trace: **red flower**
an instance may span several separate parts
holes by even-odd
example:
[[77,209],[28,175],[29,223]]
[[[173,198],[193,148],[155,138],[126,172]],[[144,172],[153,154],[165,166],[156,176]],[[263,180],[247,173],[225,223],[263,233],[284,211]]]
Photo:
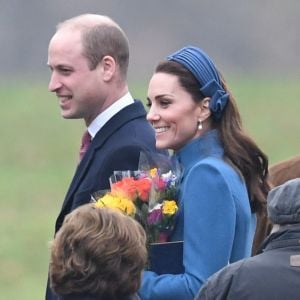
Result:
[[129,177],[126,177],[121,180],[122,181],[116,181],[118,182],[112,184],[111,190],[113,194],[115,193],[120,194],[132,200],[135,200],[137,196],[135,181],[133,178]]
[[142,201],[147,202],[149,199],[149,195],[151,187],[151,180],[148,178],[143,178],[136,180],[136,188],[138,191],[139,197]]
[[131,177],[126,177],[121,180],[116,182],[117,183],[113,183],[111,189],[113,194],[115,193],[120,194],[134,201],[138,198],[145,202],[149,200],[149,194],[151,186],[151,180],[148,178],[135,179]]

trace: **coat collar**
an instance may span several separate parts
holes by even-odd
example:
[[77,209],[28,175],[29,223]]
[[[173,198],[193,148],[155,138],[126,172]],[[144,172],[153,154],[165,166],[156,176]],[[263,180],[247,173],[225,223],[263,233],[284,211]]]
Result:
[[274,249],[292,246],[300,246],[300,224],[298,224],[288,227],[284,227],[278,231],[269,235],[263,242],[261,246],[261,250],[258,252],[260,253]]
[[175,154],[179,162],[183,165],[185,170],[189,169],[192,166],[198,161],[203,159],[208,156],[212,156],[221,157],[223,156],[224,152],[223,148],[219,139],[219,134],[217,130],[213,129],[198,138],[191,141],[182,148]]

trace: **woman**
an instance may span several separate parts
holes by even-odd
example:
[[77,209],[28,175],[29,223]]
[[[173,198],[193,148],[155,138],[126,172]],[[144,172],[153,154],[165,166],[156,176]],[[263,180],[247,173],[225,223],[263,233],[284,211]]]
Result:
[[159,64],[149,84],[148,93],[148,104],[150,108],[147,117],[156,131],[156,146],[161,149],[172,149],[184,169],[179,194],[179,215],[171,241],[184,240],[183,261],[185,273],[177,275],[164,274],[159,276],[153,272],[145,271],[139,293],[142,299],[158,300],[179,299],[188,300],[194,297],[201,286],[209,276],[229,263],[250,256],[256,221],[255,212],[264,211],[266,196],[269,188],[266,179],[268,163],[267,158],[251,139],[243,130],[239,113],[234,98],[230,93],[211,59],[199,48],[188,46],[170,55],[167,60]]
[[92,204],[86,204],[76,209],[67,216],[61,228],[52,243],[51,250],[50,273],[50,283],[52,288],[58,295],[58,299],[65,300],[134,300],[139,299],[136,293],[140,285],[141,279],[141,273],[147,262],[146,236],[142,226],[132,218],[115,209],[107,208],[99,208]]

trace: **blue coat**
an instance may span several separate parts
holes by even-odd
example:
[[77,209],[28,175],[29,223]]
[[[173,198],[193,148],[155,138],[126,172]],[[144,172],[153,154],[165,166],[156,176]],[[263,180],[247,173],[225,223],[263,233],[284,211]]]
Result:
[[183,167],[183,176],[179,196],[179,215],[172,240],[184,240],[183,263],[185,270],[185,274],[173,275],[168,274],[159,276],[153,272],[145,271],[143,276],[142,285],[139,294],[142,299],[160,300],[184,300],[193,299],[199,289],[208,277],[229,263],[250,256],[256,221],[255,216],[251,211],[246,187],[241,175],[223,158],[223,149],[219,142],[217,130],[212,130],[203,136],[190,142],[181,149],[176,155]]
[[[56,221],[55,232],[59,230],[66,215],[79,206],[86,203],[90,202],[92,193],[101,190],[109,189],[109,178],[115,170],[137,170],[140,153],[143,149],[151,152],[155,151],[155,134],[153,129],[146,119],[146,112],[141,102],[135,100],[135,103],[124,108],[108,121],[99,131],[93,139],[91,145],[78,166],[62,206],[61,211]],[[57,299],[48,286],[46,300]]]

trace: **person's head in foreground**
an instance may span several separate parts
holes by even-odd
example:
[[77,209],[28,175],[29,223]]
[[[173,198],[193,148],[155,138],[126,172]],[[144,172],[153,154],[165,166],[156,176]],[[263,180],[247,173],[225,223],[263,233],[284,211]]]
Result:
[[281,185],[272,189],[269,193],[267,199],[268,203],[267,207],[268,211],[268,215],[271,220],[274,224],[273,228],[273,232],[279,229],[285,225],[298,224],[300,223],[300,178],[296,178],[288,181]]
[[258,211],[265,207],[266,197],[269,188],[266,180],[268,161],[266,156],[243,130],[241,119],[235,100],[229,91],[223,78],[210,57],[202,49],[192,46],[187,46],[168,56],[166,60],[158,64],[149,84],[147,98],[149,109],[147,118],[155,129],[156,135],[156,146],[160,149],[171,149],[178,151],[193,140],[206,135],[213,130],[217,131],[218,136],[224,150],[225,157],[243,176],[247,185],[250,200],[253,211]]
[[59,295],[90,296],[99,299],[111,300],[116,299],[124,299],[129,296],[135,294],[140,285],[141,277],[141,273],[145,266],[147,260],[146,239],[145,233],[141,225],[132,218],[123,214],[117,210],[108,208],[97,208],[92,204],[86,204],[76,209],[68,215],[66,217],[63,225],[57,234],[51,245],[50,278],[51,288]]

